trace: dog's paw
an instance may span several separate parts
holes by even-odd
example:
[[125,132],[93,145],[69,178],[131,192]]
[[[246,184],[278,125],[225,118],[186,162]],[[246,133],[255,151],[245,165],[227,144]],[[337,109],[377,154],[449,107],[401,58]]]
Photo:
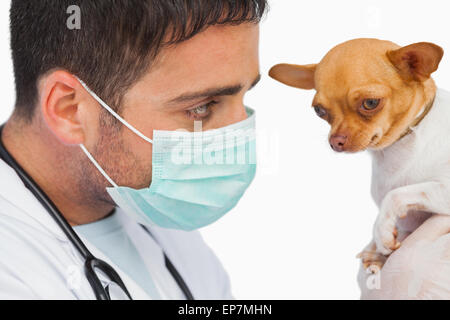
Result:
[[371,242],[364,250],[357,255],[357,258],[361,259],[362,264],[367,273],[371,273],[374,274],[380,271],[383,266],[387,260],[388,256],[384,255],[377,251],[375,242]]
[[396,226],[398,220],[406,217],[408,211],[402,196],[392,192],[386,196],[382,203],[380,212],[376,220],[373,231],[373,238],[376,245],[377,251],[385,255],[388,255],[399,248],[401,244],[398,240],[398,232]]
[[398,232],[394,222],[397,220],[390,219],[386,217],[380,215],[375,224],[373,234],[377,252],[381,253],[383,255],[388,255],[399,248],[402,244],[397,240]]

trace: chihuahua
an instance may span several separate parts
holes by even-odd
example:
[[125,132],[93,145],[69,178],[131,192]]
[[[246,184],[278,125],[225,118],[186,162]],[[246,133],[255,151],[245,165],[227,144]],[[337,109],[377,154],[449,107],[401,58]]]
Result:
[[431,74],[436,71],[443,56],[443,49],[433,43],[421,42],[402,47],[392,42],[375,39],[354,39],[336,46],[317,64],[301,65],[279,64],[271,68],[269,75],[284,84],[301,89],[316,89],[312,105],[317,115],[331,125],[329,144],[334,151],[351,153],[367,150],[371,153],[373,162],[371,191],[379,211],[373,230],[373,239],[358,256],[369,271],[376,272],[381,268],[389,255],[400,246],[402,240],[433,214],[450,215],[450,93],[437,88]]

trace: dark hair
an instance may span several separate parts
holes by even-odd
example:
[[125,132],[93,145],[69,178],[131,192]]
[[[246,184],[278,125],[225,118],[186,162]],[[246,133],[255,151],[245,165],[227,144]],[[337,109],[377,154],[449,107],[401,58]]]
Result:
[[[165,45],[179,43],[192,37],[211,25],[224,24],[258,23],[266,11],[267,5],[266,0],[12,0],[10,13],[11,45],[16,87],[16,100],[15,113],[27,121],[31,121],[38,98],[37,82],[39,77],[52,70],[63,69],[79,77],[105,101],[117,110],[126,91],[144,75],[157,55]],[[67,25],[68,7],[76,4],[81,10],[81,28],[71,30]]]

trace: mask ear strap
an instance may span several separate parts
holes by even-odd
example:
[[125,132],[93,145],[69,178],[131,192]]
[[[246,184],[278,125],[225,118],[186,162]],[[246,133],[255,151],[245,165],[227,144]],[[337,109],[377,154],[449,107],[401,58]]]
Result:
[[83,144],[80,145],[80,146],[83,151],[89,159],[95,166],[99,171],[113,187],[117,188],[119,187],[107,174],[101,167],[91,154],[89,152]]
[[77,79],[80,83],[91,96],[104,108],[111,114],[119,121],[134,133],[146,141],[152,144],[153,144],[153,140],[147,137],[138,130],[136,129],[127,122],[111,108],[99,97],[81,80],[77,77],[76,76]]

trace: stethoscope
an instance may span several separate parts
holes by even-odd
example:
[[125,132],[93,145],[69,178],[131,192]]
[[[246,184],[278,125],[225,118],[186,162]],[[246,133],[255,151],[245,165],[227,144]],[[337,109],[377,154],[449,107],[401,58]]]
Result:
[[[72,244],[81,255],[84,260],[84,273],[94,292],[97,300],[110,300],[109,287],[104,288],[95,270],[100,271],[122,290],[125,295],[131,300],[133,300],[122,280],[116,271],[107,263],[95,257],[87,248],[67,221],[55,205],[35,182],[15,160],[6,149],[1,139],[1,135],[3,130],[3,124],[0,128],[0,158],[4,160],[10,167],[14,169],[24,184],[32,193],[47,211],[63,231]],[[165,266],[171,274],[183,293],[187,300],[195,300],[188,287],[175,267],[164,252]],[[155,237],[151,233],[144,225],[141,225],[146,232],[156,241]]]

